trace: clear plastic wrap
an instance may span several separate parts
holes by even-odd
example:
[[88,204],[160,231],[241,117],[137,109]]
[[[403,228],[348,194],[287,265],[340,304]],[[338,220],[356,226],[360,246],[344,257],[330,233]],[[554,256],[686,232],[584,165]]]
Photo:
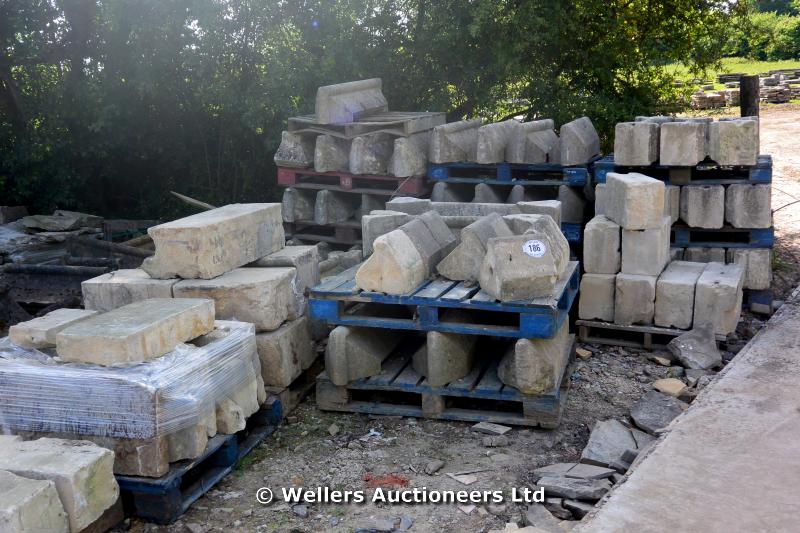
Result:
[[154,360],[130,365],[110,367],[60,362],[53,354],[16,346],[7,338],[0,339],[0,432],[61,433],[132,439],[148,439],[165,436],[199,424],[224,400],[235,397],[241,390],[260,378],[260,367],[255,345],[255,327],[251,324],[232,321],[216,321],[213,331]]

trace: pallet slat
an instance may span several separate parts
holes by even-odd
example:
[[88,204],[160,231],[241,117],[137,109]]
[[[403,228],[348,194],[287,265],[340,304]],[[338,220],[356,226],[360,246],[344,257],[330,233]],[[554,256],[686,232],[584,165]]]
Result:
[[278,184],[285,187],[319,190],[330,190],[363,194],[372,194],[388,196],[421,196],[427,191],[427,187],[424,176],[406,177],[400,177],[385,175],[369,175],[353,174],[345,172],[318,172],[310,169],[283,167],[278,167]]
[[429,180],[456,183],[474,184],[481,183],[492,185],[522,185],[526,187],[556,187],[562,185],[581,187],[587,184],[591,178],[591,164],[567,167],[557,164],[516,164],[510,163],[482,164],[466,162],[455,163],[429,164],[427,175]]
[[770,183],[772,179],[772,158],[768,155],[760,155],[757,160],[757,164],[753,166],[735,166],[731,167],[721,166],[711,163],[702,163],[694,167],[669,167],[661,165],[641,166],[627,166],[615,165],[613,155],[609,155],[595,162],[593,172],[595,183],[605,183],[608,172],[638,172],[674,185],[698,184],[717,185],[744,183]]

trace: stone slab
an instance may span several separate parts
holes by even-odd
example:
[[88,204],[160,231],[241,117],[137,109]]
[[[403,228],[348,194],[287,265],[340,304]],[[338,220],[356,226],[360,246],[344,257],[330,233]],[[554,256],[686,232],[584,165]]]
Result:
[[155,279],[142,269],[121,269],[81,282],[84,308],[104,312],[135,302],[152,298],[172,298],[172,287],[179,279]]
[[361,117],[372,113],[388,111],[388,103],[382,92],[382,80],[378,78],[373,78],[332,85],[322,86],[317,89],[315,104],[315,121],[320,124],[341,124],[354,122]]
[[257,334],[256,339],[257,349],[261,364],[261,374],[265,385],[275,387],[287,387],[306,369],[314,362],[316,356],[309,332],[308,321],[304,316],[283,325],[275,331]]
[[548,215],[553,219],[557,226],[561,226],[562,219],[561,214],[561,202],[557,200],[542,200],[540,201],[521,201],[516,204],[522,214],[531,214]]
[[716,334],[725,335],[734,332],[740,318],[743,294],[743,286],[745,271],[742,265],[734,264],[708,263],[697,283],[695,294],[695,325],[702,316],[704,320],[714,324]]
[[261,258],[246,266],[256,268],[293,267],[296,271],[296,288],[299,294],[304,294],[308,288],[315,286],[320,282],[319,263],[319,248],[315,245],[299,245],[297,246],[287,246],[278,251]]
[[584,320],[600,320],[609,322],[613,322],[615,317],[614,312],[616,281],[616,274],[595,274],[587,273],[582,276],[580,288],[579,311],[579,317]]
[[692,328],[695,291],[697,281],[707,265],[700,263],[681,261],[675,261],[670,263],[658,279],[656,287],[655,315],[654,319],[656,326],[688,329]]
[[53,311],[43,316],[11,326],[8,333],[11,342],[24,348],[42,349],[56,346],[56,336],[59,332],[68,327],[97,314],[96,311],[89,310],[61,308]]
[[616,276],[616,286],[614,311],[615,315],[614,322],[621,325],[643,324],[645,325],[652,324],[655,310],[655,301],[657,276],[651,276],[621,273]]
[[25,533],[29,532],[54,533],[69,533],[69,526],[68,517],[61,503],[54,483],[49,480],[30,479],[16,475],[10,472],[0,470],[0,530],[4,533]]

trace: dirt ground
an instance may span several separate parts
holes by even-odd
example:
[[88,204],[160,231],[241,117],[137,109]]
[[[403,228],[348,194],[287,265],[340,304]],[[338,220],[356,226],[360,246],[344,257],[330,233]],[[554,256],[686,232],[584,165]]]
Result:
[[[525,506],[515,504],[479,506],[467,513],[455,505],[314,504],[297,509],[281,502],[263,505],[256,502],[256,491],[264,486],[278,493],[282,487],[302,486],[307,488],[366,489],[369,481],[385,475],[394,485],[435,489],[505,490],[530,485],[533,469],[539,466],[578,459],[595,421],[626,416],[631,405],[651,388],[651,383],[673,371],[650,361],[644,351],[584,345],[593,353],[590,358],[575,362],[563,422],[557,430],[515,428],[508,434],[510,443],[508,447],[484,448],[481,435],[470,431],[471,424],[349,414],[326,413],[316,410],[313,395],[302,403],[283,426],[213,490],[196,502],[176,524],[162,527],[135,521],[125,525],[133,531],[207,532],[216,531],[299,532],[371,530],[382,520],[404,517],[411,522],[410,531],[426,532],[479,531],[502,529],[508,521],[521,521]],[[762,110],[761,137],[762,153],[772,154],[775,164],[773,200],[778,241],[775,260],[776,298],[784,298],[800,277],[800,106],[771,106]],[[739,329],[741,345],[759,329],[762,319],[748,315]],[[445,474],[476,470],[477,481],[467,488]],[[424,474],[425,465],[433,459],[443,460],[445,466],[435,475]]]

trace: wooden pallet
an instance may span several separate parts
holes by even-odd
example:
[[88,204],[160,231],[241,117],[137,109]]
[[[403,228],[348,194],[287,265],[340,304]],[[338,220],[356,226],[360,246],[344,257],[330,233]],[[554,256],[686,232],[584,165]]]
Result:
[[[356,287],[354,277],[360,265],[351,268],[311,289],[309,304],[310,316],[333,325],[339,325],[424,331],[433,331],[518,338],[551,338],[566,319],[578,291],[579,277],[579,263],[573,260],[557,283],[552,296],[525,301],[499,302],[476,286],[439,277],[425,282],[406,295],[392,295],[363,291]],[[447,309],[458,309],[464,311],[468,322],[447,321]]]
[[728,226],[718,229],[705,229],[674,225],[671,229],[671,246],[689,248],[771,248],[774,244],[774,228],[741,229]]
[[[667,344],[674,338],[687,332],[687,330],[640,325],[622,325],[600,321],[584,320],[577,320],[576,324],[578,328],[578,339],[583,343],[631,347],[649,350],[667,350]],[[723,335],[717,335],[717,341],[723,341],[727,338]]]
[[605,183],[607,174],[611,172],[627,173],[632,172],[641,173],[673,185],[701,184],[710,185],[719,185],[749,183],[753,184],[768,183],[772,182],[772,158],[768,155],[760,155],[755,166],[721,166],[711,162],[704,162],[692,167],[670,167],[661,165],[639,166],[629,166],[615,165],[613,155],[609,155],[595,162],[593,172],[595,183]]
[[772,289],[761,290],[745,289],[744,290],[743,306],[751,310],[752,312],[760,314],[771,315],[774,311],[774,294]]
[[485,421],[503,424],[556,428],[560,421],[570,383],[569,368],[574,355],[575,343],[573,335],[558,386],[548,393],[539,395],[526,395],[500,381],[497,375],[498,358],[486,358],[478,363],[467,376],[441,387],[433,387],[412,368],[410,352],[397,353],[386,360],[379,375],[354,381],[345,386],[335,386],[324,372],[317,379],[316,402],[321,410],[418,417],[432,419],[477,422]]
[[566,185],[582,187],[591,180],[591,164],[567,167],[557,164],[514,164],[510,163],[482,164],[466,162],[457,163],[429,164],[427,176],[430,181],[444,181],[450,183],[468,183],[472,184],[483,183],[494,185],[519,185],[537,187]]
[[276,430],[282,419],[282,408],[280,400],[272,395],[260,410],[248,419],[247,428],[233,435],[218,435],[210,439],[205,452],[199,457],[193,460],[180,461],[172,464],[168,473],[159,478],[152,478],[116,475],[126,515],[161,524],[172,523],[184,513],[192,503],[209,491],[212,487],[232,471],[237,461],[244,457]]
[[317,124],[315,115],[308,115],[288,118],[288,130],[292,132],[303,133],[326,134],[341,138],[350,139],[360,135],[380,133],[385,133],[398,137],[407,137],[415,133],[429,130],[446,122],[446,114],[442,112],[417,112],[387,111],[363,114],[353,122],[342,124]]
[[277,181],[280,186],[318,190],[329,190],[353,193],[392,196],[423,196],[427,191],[427,184],[424,176],[408,177],[399,177],[383,175],[361,175],[344,172],[317,172],[312,169],[307,169],[284,167],[278,167]]

